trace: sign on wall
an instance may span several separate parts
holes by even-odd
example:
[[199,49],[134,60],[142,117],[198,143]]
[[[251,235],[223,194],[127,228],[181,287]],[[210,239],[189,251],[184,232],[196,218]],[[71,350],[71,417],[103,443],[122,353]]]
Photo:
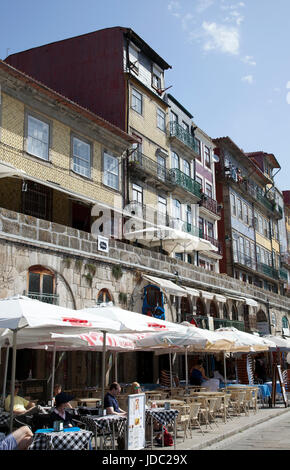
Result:
[[145,394],[133,394],[128,396],[128,432],[127,436],[128,450],[137,450],[145,448]]
[[108,253],[109,251],[109,242],[108,238],[98,235],[98,250],[104,252]]

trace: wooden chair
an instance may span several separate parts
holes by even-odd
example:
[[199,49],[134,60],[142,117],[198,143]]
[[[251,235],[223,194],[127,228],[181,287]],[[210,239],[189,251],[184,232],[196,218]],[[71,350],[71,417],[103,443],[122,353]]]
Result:
[[210,397],[212,398],[208,398],[208,407],[207,411],[208,415],[208,421],[212,420],[217,427],[218,429],[218,425],[216,422],[216,412],[217,402],[218,398],[214,397]]
[[197,425],[201,431],[203,435],[204,435],[200,422],[200,413],[201,403],[199,402],[191,402],[189,406],[190,406],[190,420],[189,427],[191,435],[192,438],[192,427],[193,425]]
[[258,388],[254,387],[253,388],[249,388],[247,389],[246,398],[248,404],[248,408],[249,410],[251,409],[256,413],[258,408],[257,404],[258,400]]
[[231,403],[233,410],[235,410],[238,416],[239,416],[244,409],[245,414],[247,414],[246,406],[246,402],[245,398],[246,394],[246,391],[236,390],[231,390]]
[[180,428],[183,432],[183,442],[187,436],[188,430],[190,429],[191,409],[189,405],[177,405],[179,406],[174,406],[174,409],[178,410],[179,412],[176,418],[176,435],[178,434],[177,433]]
[[230,416],[230,405],[231,395],[228,393],[226,393],[223,398],[223,400],[221,406],[221,412],[224,418],[224,422],[226,423],[228,418],[232,419]]

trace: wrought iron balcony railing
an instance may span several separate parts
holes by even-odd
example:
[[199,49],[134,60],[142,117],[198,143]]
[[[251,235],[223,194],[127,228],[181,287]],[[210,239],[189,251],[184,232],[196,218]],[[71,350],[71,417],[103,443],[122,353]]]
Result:
[[245,327],[244,322],[240,321],[226,319],[214,318],[214,329],[229,327],[233,327],[241,331],[245,331]]
[[185,129],[179,124],[176,122],[170,122],[170,135],[171,137],[175,137],[186,145],[191,149],[198,155],[196,156],[200,156],[200,149],[193,136]]
[[219,207],[216,200],[212,199],[210,196],[206,195],[203,195],[199,204],[206,209],[217,215],[221,214],[220,213]]
[[223,254],[222,245],[220,241],[206,234],[200,229],[200,238],[202,238],[208,241],[214,245],[214,246],[218,248],[218,254],[221,255]]
[[59,303],[59,296],[56,294],[48,294],[36,293],[28,291],[29,292],[23,294],[27,295],[27,297],[38,300],[42,302],[51,304],[58,305]]
[[234,255],[234,262],[237,263],[241,264],[249,268],[274,279],[277,280],[279,279],[279,274],[278,270],[274,268],[274,267],[261,262],[262,261],[257,261],[246,254],[235,250]]
[[201,184],[196,181],[189,176],[179,170],[180,169],[175,168],[169,170],[172,180],[177,185],[187,191],[193,194],[200,199],[201,195]]
[[279,275],[280,279],[282,279],[286,281],[288,280],[288,275],[287,271],[281,268],[279,270]]
[[129,167],[133,170],[140,171],[144,172],[153,177],[157,180],[166,184],[172,185],[175,182],[173,182],[171,174],[168,169],[140,152],[136,151],[129,156]]

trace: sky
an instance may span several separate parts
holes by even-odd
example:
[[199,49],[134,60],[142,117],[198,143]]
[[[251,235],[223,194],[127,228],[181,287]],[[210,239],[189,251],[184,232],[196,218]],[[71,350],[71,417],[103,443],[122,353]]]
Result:
[[172,87],[168,90],[194,117],[194,122],[212,138],[228,136],[246,153],[261,150],[275,155],[282,168],[274,179],[279,190],[290,190],[289,174],[290,168],[290,13],[290,0],[284,0],[165,0],[80,0],[52,0],[48,1],[34,0],[1,0],[0,11],[0,57],[3,61],[7,55],[37,46],[104,28],[116,26],[130,27],[150,45],[172,68],[165,73],[166,87]]

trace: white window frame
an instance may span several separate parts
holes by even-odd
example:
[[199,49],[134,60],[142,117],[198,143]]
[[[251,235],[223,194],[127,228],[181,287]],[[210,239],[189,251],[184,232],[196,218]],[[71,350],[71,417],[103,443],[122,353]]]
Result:
[[[91,164],[92,148],[91,143],[90,143],[86,140],[76,135],[72,135],[71,140],[72,163],[72,167],[73,171],[79,175],[83,176],[87,178],[91,178]],[[80,164],[76,164],[76,163],[75,159],[86,162],[87,160],[84,158],[74,154],[74,141],[76,140],[88,146],[89,148],[89,162],[88,160],[89,165],[87,171],[87,172],[82,170],[86,166],[82,167]]]
[[157,109],[157,125],[158,129],[159,129],[163,132],[167,131],[166,130],[166,114],[162,109],[158,108]]
[[[176,152],[172,151],[171,154],[171,165],[172,169],[180,169],[180,158],[178,154]],[[175,161],[176,162],[178,162],[178,166],[174,166]]]
[[232,216],[236,217],[237,216],[237,212],[236,197],[232,192],[230,195],[231,205],[231,207],[232,211],[231,209]]
[[143,96],[136,88],[132,87],[131,90],[131,108],[135,111],[142,116],[143,116]]
[[140,50],[134,45],[131,43],[130,45],[129,43],[128,54],[130,70],[134,71],[137,75],[139,72],[139,54]]
[[[120,186],[120,182],[119,159],[114,155],[108,151],[104,149],[103,156],[103,184],[108,187],[117,191],[119,191]],[[108,157],[111,159],[112,163],[116,164],[112,167],[111,171],[106,170],[106,157]],[[115,176],[117,183],[117,187],[112,184],[110,184],[110,182],[108,178],[112,174],[114,178]]]
[[183,163],[183,170],[184,174],[185,174],[190,177],[191,177],[191,168],[190,163],[186,160],[184,158]]
[[[27,111],[26,114],[26,142],[25,149],[27,153],[36,157],[44,161],[49,161],[50,159],[51,136],[51,123],[47,120],[41,116],[37,115],[33,112]],[[47,142],[44,142],[37,138],[29,135],[29,120],[31,119],[37,121],[43,124],[47,127],[48,131],[48,137]],[[46,144],[47,148],[46,156],[41,155],[33,150],[33,148],[29,148],[30,143],[30,139],[32,139],[41,142],[42,144]]]
[[[157,65],[153,64],[152,65],[152,87],[157,90],[161,90],[162,88],[162,69],[160,69]],[[157,83],[155,84],[154,82],[157,78]]]
[[143,205],[143,187],[135,183],[133,183],[132,186],[132,198],[133,202],[137,202]]

